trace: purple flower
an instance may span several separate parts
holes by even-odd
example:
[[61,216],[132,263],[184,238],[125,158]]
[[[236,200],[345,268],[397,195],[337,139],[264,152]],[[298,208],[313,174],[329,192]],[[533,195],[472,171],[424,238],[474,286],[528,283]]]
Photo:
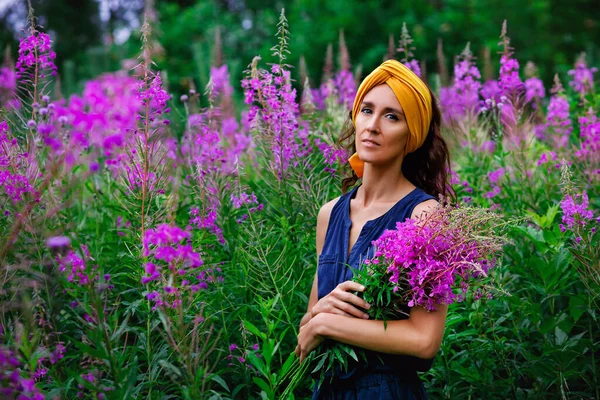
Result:
[[561,231],[571,230],[576,226],[585,226],[588,222],[594,218],[593,212],[589,208],[589,199],[586,191],[584,189],[583,193],[574,195],[566,195],[564,199],[561,201],[560,206],[563,212],[562,223],[560,226]]
[[545,91],[543,83],[538,77],[533,77],[526,80],[524,84],[526,92],[525,97],[525,101],[528,102],[537,101],[545,97]]
[[454,85],[449,88],[444,88],[440,92],[440,100],[443,109],[445,121],[449,121],[459,119],[469,114],[474,112],[479,102],[479,92],[482,86],[480,81],[481,77],[480,73],[474,62],[469,48],[466,48],[461,55],[461,60],[454,67]]
[[576,150],[575,155],[588,166],[586,173],[587,172],[593,180],[600,179],[600,121],[595,114],[593,109],[590,109],[586,115],[578,118],[580,133],[580,148]]
[[568,83],[578,94],[584,95],[587,93],[593,92],[594,84],[594,74],[599,70],[596,68],[588,68],[587,64],[584,57],[580,57],[575,64],[575,68],[567,72],[573,79]]
[[553,134],[552,138],[556,146],[563,148],[567,146],[572,129],[572,125],[569,112],[569,103],[566,97],[558,93],[551,97],[546,118],[546,130],[550,129]]
[[519,64],[517,60],[503,54],[500,61],[501,67],[500,66],[499,86],[502,92],[502,94],[508,97],[514,97],[520,94],[524,90],[524,85],[519,76]]
[[[537,163],[538,166],[540,166],[549,162],[550,160],[555,161],[557,160],[557,156],[555,152],[553,151],[549,152],[551,153],[542,153]],[[547,157],[551,157],[550,159]]]
[[493,153],[495,150],[495,142],[492,140],[487,140],[480,145],[479,151],[484,152]]
[[492,190],[484,194],[483,195],[484,198],[492,199],[501,193],[501,188],[497,186],[492,186]]
[[[290,167],[298,163],[302,155],[302,150],[297,140],[303,132],[299,127],[297,116],[299,111],[296,99],[296,89],[292,88],[290,72],[274,64],[271,71],[257,70],[258,78],[244,79],[241,84],[245,91],[247,100],[251,106],[248,115],[249,125],[254,128],[259,127],[264,139],[270,147],[273,157],[271,161],[271,168],[278,179],[282,179]],[[260,89],[254,89],[257,82]],[[283,78],[276,81],[278,77]]]
[[325,166],[324,171],[330,173],[333,177],[341,168],[341,166],[345,165],[349,156],[347,150],[334,145],[330,145],[326,142],[322,142],[319,138],[315,138],[315,143],[319,149],[325,160],[326,168]]
[[[38,194],[34,187],[31,184],[26,176],[13,173],[8,169],[0,169],[0,194],[3,191],[6,196],[14,203],[16,203],[23,200],[25,195],[29,193],[37,198]],[[0,162],[5,160],[8,161],[8,160],[0,158]]]
[[233,92],[233,89],[230,83],[230,78],[227,65],[223,64],[222,66],[218,67],[212,66],[210,69],[210,75],[212,80],[213,88],[213,95],[220,95],[226,98],[230,98]]
[[499,179],[503,176],[504,176],[505,170],[504,168],[500,168],[496,170],[488,173],[488,178],[490,182],[492,185],[496,185]]
[[419,77],[421,77],[421,71],[419,63],[416,59],[412,59],[412,60],[402,63],[407,67]]
[[484,83],[481,88],[480,93],[481,97],[485,100],[493,100],[498,104],[502,95],[502,91],[497,80],[489,80]]
[[[145,274],[142,278],[142,284],[160,280],[163,271],[168,278],[161,281],[163,297],[159,291],[152,295],[148,295],[148,299],[154,300],[156,307],[162,306],[176,308],[182,306],[182,294],[187,291],[194,293],[202,289],[208,288],[208,283],[213,283],[219,279],[212,269],[204,270],[200,269],[203,265],[203,261],[200,256],[192,247],[189,232],[173,225],[161,224],[157,228],[146,231],[143,238],[144,255],[151,259],[145,265]],[[198,282],[192,284],[193,280]]]
[[355,99],[357,88],[356,82],[353,75],[350,71],[346,70],[341,70],[335,74],[332,80],[335,90],[337,95],[338,103],[344,105],[350,110]]
[[217,236],[220,243],[225,243],[225,239],[223,235],[222,230],[217,223],[217,213],[214,208],[207,210],[206,215],[201,215],[200,210],[194,207],[190,212],[191,216],[190,221],[190,225],[195,227],[199,229],[206,229],[210,231]]
[[160,114],[167,113],[170,111],[167,106],[167,102],[172,98],[164,88],[163,89],[160,73],[156,73],[150,80],[148,85],[143,81],[138,82],[138,98],[141,100],[142,104],[149,104],[151,108],[150,113],[147,117],[151,119],[154,117],[158,117]]
[[66,248],[70,247],[71,243],[71,239],[69,237],[63,236],[55,236],[57,237],[52,237],[47,239],[46,242],[46,246],[51,249],[57,249]]
[[241,193],[240,197],[238,197],[233,194],[231,196],[231,201],[234,208],[238,209],[242,207],[244,205],[254,204],[258,204],[258,201],[256,196],[253,191],[250,196],[246,193]]
[[160,273],[157,269],[156,265],[154,263],[148,262],[145,265],[145,272],[147,276],[142,277],[142,284],[147,284],[152,281],[158,280],[160,277]]
[[35,384],[35,377],[44,377],[47,373],[47,368],[41,366],[31,375],[26,374],[27,368],[23,368],[22,364],[13,351],[4,345],[0,345],[0,397],[12,399],[27,399],[42,400],[45,398]]
[[15,71],[7,67],[0,67],[0,91],[4,91],[7,95],[11,95],[15,91],[17,86],[16,81],[16,76]]
[[[493,255],[499,251],[497,239],[490,232],[484,233],[486,228],[480,227],[478,210],[484,213],[483,209],[472,209],[468,211],[459,209],[440,208],[427,217],[422,224],[415,220],[410,219],[396,224],[396,229],[385,231],[381,237],[373,242],[373,255],[365,267],[387,274],[387,280],[399,300],[411,307],[419,305],[433,311],[435,303],[450,304],[464,299],[464,295],[457,295],[454,290],[460,282],[463,292],[473,285],[478,286],[494,264]],[[378,279],[375,289],[372,282],[361,282],[374,297],[382,288],[382,281]]]
[[56,56],[55,52],[51,48],[51,41],[49,35],[34,30],[29,36],[20,40],[17,62],[15,66],[18,79],[25,79],[27,71],[32,68],[38,66],[41,72],[40,77],[45,77],[45,73],[49,72],[52,76],[56,75],[57,69],[54,63]]
[[97,270],[97,266],[92,266],[89,262],[91,258],[88,250],[85,245],[81,245],[80,247],[82,255],[81,256],[73,250],[69,250],[65,255],[60,255],[55,258],[58,264],[59,271],[66,274],[66,277],[68,281],[81,286],[94,284],[95,282],[99,280],[99,274]]
[[60,360],[64,358],[64,355],[66,351],[66,349],[63,342],[58,342],[56,345],[54,352],[51,353],[50,360],[51,364],[55,364],[56,363]]

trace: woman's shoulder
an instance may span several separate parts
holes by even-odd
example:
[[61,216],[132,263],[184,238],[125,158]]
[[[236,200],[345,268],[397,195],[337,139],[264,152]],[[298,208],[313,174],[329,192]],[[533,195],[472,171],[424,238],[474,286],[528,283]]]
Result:
[[438,207],[439,203],[435,198],[427,197],[424,200],[415,205],[410,217],[412,219],[422,219]]
[[341,196],[338,197],[324,204],[320,209],[317,218],[317,224],[327,226],[333,209],[341,197]]
[[322,251],[325,241],[327,233],[329,229],[329,222],[333,208],[337,203],[341,197],[337,197],[323,205],[320,209],[317,218],[316,234],[316,238],[317,254],[320,255]]

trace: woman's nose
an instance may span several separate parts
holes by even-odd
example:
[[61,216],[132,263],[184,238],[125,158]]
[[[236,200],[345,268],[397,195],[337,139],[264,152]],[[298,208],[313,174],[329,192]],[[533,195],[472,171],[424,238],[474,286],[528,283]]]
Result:
[[378,133],[379,131],[379,118],[375,117],[377,116],[373,116],[369,119],[366,129],[370,132]]

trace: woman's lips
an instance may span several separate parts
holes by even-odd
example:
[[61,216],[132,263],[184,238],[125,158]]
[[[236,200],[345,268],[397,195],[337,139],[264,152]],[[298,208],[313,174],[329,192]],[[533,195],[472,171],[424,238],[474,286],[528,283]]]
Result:
[[367,139],[363,139],[365,140],[362,140],[362,144],[366,147],[378,147],[381,146],[377,143],[373,141]]

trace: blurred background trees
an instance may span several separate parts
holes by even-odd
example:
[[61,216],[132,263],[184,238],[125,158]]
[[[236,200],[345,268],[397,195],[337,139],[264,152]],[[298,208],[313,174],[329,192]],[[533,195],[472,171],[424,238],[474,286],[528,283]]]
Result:
[[[509,35],[523,71],[526,61],[532,61],[537,65],[540,76],[549,88],[554,73],[565,74],[581,52],[586,52],[588,63],[595,65],[600,57],[600,45],[593,39],[600,37],[600,8],[597,0],[430,0],[418,2],[407,0],[276,0],[156,0],[149,4],[143,0],[30,0],[40,24],[53,37],[58,57],[57,63],[64,93],[69,94],[78,90],[82,82],[103,72],[123,68],[123,59],[134,59],[139,51],[139,30],[144,7],[150,5],[155,11],[155,27],[160,32],[154,56],[159,68],[165,72],[171,91],[178,93],[193,87],[202,88],[207,83],[210,66],[222,62],[228,63],[234,81],[241,79],[243,71],[256,54],[270,62],[270,48],[276,41],[271,37],[281,9],[285,7],[291,33],[289,64],[296,66],[295,79],[299,79],[300,58],[304,56],[307,74],[314,88],[321,80],[328,44],[333,46],[333,60],[337,59],[340,32],[343,31],[353,70],[362,65],[363,72],[372,69],[389,53],[388,42],[393,39],[393,48],[397,48],[402,25],[405,21],[414,41],[414,57],[425,65],[430,84],[440,68],[438,57],[440,43],[444,56],[443,66],[451,71],[454,59],[469,41],[480,63],[487,58],[493,65],[488,74],[497,71],[499,35],[502,21],[507,18]],[[0,0],[0,47],[8,48],[14,59],[27,17],[27,0]],[[223,48],[217,50],[215,44],[220,41]]]

